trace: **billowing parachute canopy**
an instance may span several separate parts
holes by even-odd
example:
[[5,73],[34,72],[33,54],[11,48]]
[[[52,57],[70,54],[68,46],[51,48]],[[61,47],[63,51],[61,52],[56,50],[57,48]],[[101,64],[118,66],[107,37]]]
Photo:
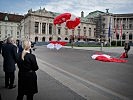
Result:
[[70,13],[65,13],[61,14],[57,16],[54,18],[54,23],[53,21],[54,25],[59,24],[59,25],[64,24],[65,24],[65,26],[69,29],[73,29],[77,26],[78,26],[80,22],[80,18],[79,18],[75,16]]

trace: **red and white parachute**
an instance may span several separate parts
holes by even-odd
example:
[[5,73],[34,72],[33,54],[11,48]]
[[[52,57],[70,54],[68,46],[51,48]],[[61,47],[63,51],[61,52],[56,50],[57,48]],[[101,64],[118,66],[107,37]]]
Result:
[[65,24],[65,26],[69,29],[73,29],[77,26],[78,26],[80,22],[80,18],[79,18],[75,16],[70,13],[65,13],[61,14],[55,17],[53,22],[54,24],[55,25],[60,24],[58,25]]
[[99,61],[108,62],[113,62],[124,63],[128,61],[123,59],[112,57],[110,55],[99,53],[95,54],[94,54],[91,56],[93,60],[94,59]]
[[50,42],[47,46],[47,48],[54,49],[54,48],[58,50],[61,48],[63,48],[61,47],[67,44],[67,42],[63,41],[50,41]]

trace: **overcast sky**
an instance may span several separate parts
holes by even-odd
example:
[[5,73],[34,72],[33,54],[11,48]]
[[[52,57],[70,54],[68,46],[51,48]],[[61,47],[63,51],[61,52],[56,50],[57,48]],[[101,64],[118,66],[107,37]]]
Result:
[[97,10],[105,12],[107,11],[104,9],[109,9],[109,12],[115,14],[129,13],[133,13],[133,0],[0,0],[0,12],[16,13],[21,14],[26,14],[28,10],[32,8],[32,10],[37,10],[41,7],[42,8],[44,8],[49,11],[61,13],[69,12],[75,15],[80,17],[81,13],[81,11],[85,11],[84,12],[85,17],[87,15],[91,12]]

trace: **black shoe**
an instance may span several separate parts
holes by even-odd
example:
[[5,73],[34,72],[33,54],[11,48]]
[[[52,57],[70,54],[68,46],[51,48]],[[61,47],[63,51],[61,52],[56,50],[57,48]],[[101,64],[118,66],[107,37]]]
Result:
[[16,87],[16,85],[10,85],[8,89],[12,89]]

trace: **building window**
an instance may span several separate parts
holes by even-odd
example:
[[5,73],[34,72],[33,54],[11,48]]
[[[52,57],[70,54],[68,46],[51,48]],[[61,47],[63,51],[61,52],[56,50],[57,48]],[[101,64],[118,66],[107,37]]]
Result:
[[60,36],[61,32],[61,29],[59,27],[58,29],[58,33]]
[[86,30],[84,30],[84,35],[86,35]]
[[129,40],[132,40],[132,33],[130,33],[129,36]]
[[52,41],[52,37],[49,37],[49,41]]
[[66,38],[65,36],[65,40],[68,40],[67,36]]
[[62,39],[59,37],[58,36],[57,41],[60,41]]
[[42,40],[43,41],[45,42],[45,37],[43,37]]
[[105,27],[105,23],[102,24],[104,30]]
[[116,35],[117,39],[118,41],[119,39],[119,34]]
[[8,16],[5,16],[4,20],[7,21],[8,21]]
[[42,23],[42,34],[45,34],[45,29],[46,23]]
[[52,24],[49,24],[49,33],[51,36],[52,32]]
[[123,29],[126,29],[126,27],[124,23],[123,25]]
[[103,18],[103,21],[105,21],[105,18]]
[[35,38],[35,42],[38,42],[38,37],[36,36]]
[[38,33],[39,32],[38,27],[39,29],[39,22],[35,22],[35,33]]
[[91,28],[89,28],[89,36],[91,36]]
[[17,35],[19,35],[19,32],[17,32]]
[[129,24],[129,29],[132,29],[132,24]]
[[5,35],[5,38],[7,38],[7,35]]
[[125,36],[125,32],[122,36],[122,39],[125,40],[126,34]]

